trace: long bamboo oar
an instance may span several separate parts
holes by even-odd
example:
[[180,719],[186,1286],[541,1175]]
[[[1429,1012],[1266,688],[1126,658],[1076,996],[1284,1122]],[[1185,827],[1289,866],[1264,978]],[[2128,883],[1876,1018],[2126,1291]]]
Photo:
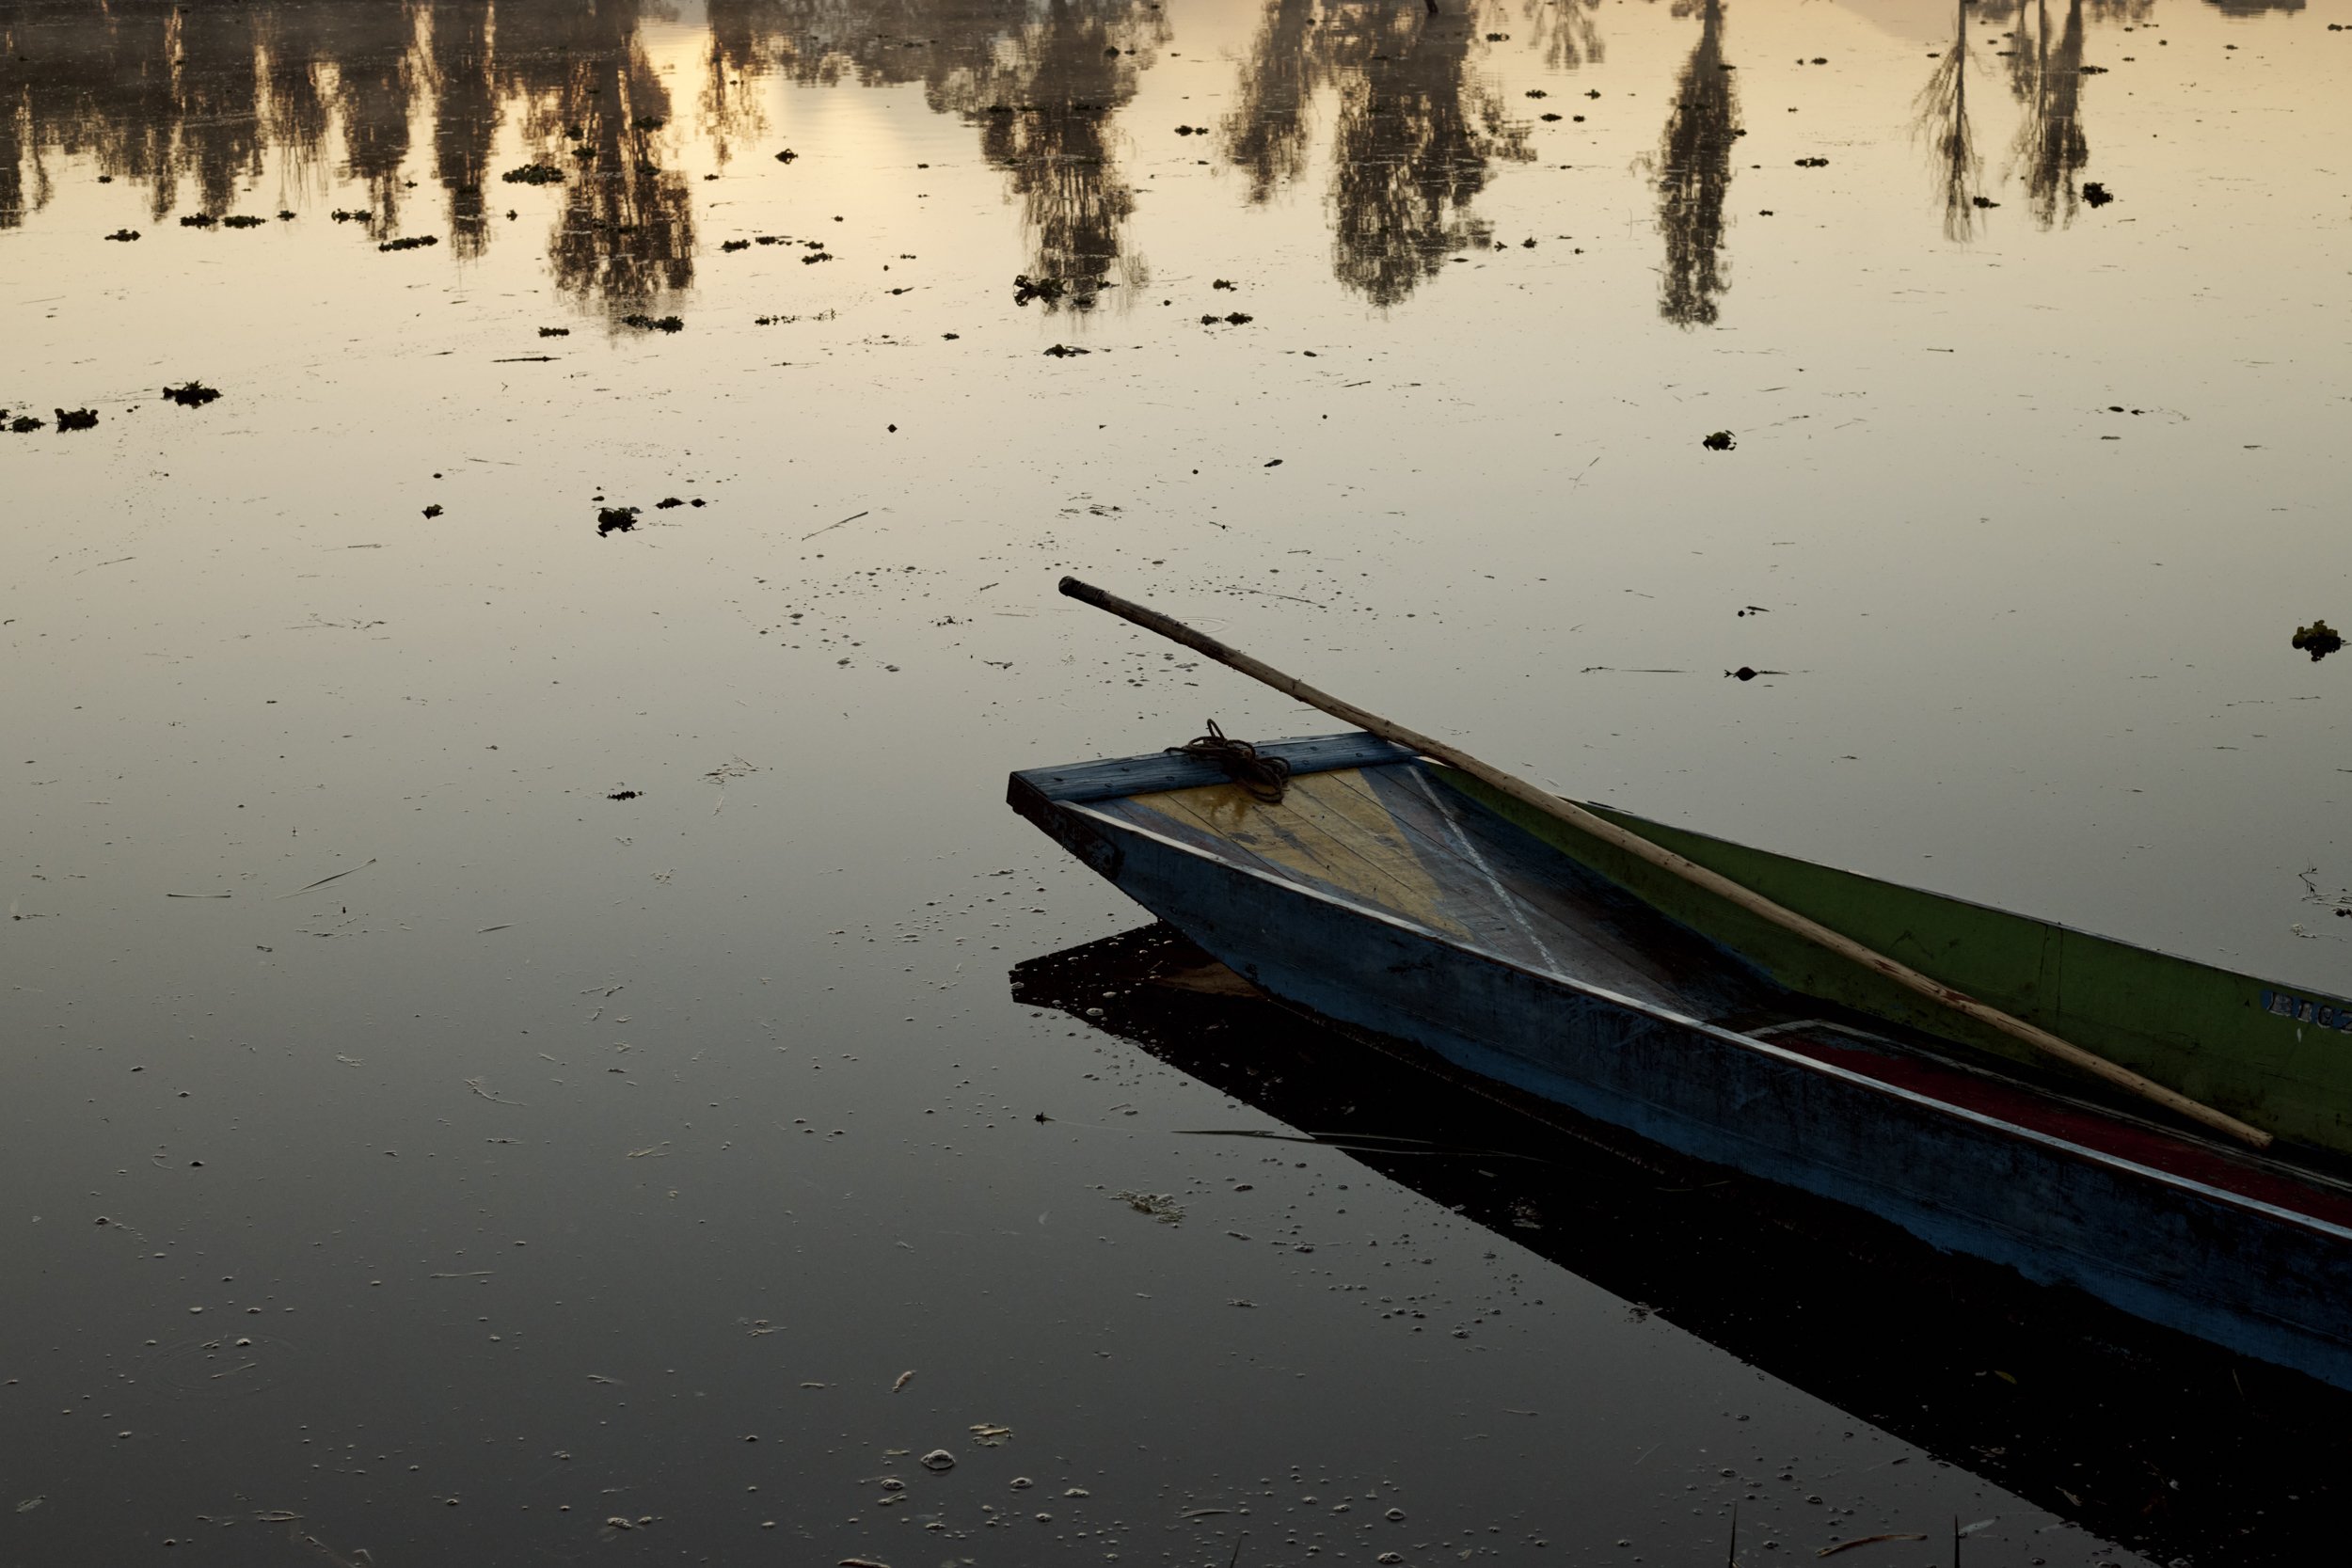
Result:
[[1170,639],[1324,712],[1462,771],[1523,803],[1959,1013],[2164,1108],[2263,1149],[2273,1144],[2272,1134],[2214,1109],[1928,976],[1661,846],[1448,745],[1343,701],[1144,606],[1118,597],[1072,577],[1064,577],[1059,592]]

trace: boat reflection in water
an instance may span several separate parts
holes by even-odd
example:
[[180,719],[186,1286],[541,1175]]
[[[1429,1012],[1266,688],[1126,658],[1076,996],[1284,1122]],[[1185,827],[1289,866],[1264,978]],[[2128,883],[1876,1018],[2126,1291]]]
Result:
[[2328,1517],[2352,1396],[2127,1317],[2072,1290],[2031,1286],[2011,1271],[1938,1251],[1859,1212],[1675,1155],[1559,1108],[1465,1076],[1409,1045],[1355,1037],[1274,1002],[1160,923],[1016,965],[1009,976],[1013,997],[1103,1030],[1773,1376],[2090,1529],[2157,1558],[2245,1564],[2313,1560],[2306,1550],[2275,1544],[2282,1519]]

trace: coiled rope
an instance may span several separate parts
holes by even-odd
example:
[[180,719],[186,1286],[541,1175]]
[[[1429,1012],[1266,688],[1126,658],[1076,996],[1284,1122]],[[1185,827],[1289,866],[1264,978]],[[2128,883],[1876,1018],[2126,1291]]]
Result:
[[1262,755],[1252,743],[1227,737],[1214,720],[1208,721],[1208,733],[1179,747],[1167,748],[1169,753],[1216,762],[1230,779],[1243,787],[1254,799],[1268,805],[1281,802],[1291,775],[1291,766],[1285,758]]

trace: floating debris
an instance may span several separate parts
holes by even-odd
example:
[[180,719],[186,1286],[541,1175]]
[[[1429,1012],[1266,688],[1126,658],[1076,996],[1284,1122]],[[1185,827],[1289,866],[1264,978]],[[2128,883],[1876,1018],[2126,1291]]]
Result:
[[750,247],[753,242],[749,240],[739,239],[723,242],[720,247],[723,252],[731,253],[746,249]]
[[196,228],[208,228],[215,226],[218,220],[210,214],[199,213],[182,216],[179,220],[182,227]]
[[502,182],[536,185],[562,183],[565,177],[561,167],[545,162],[536,162],[505,171],[501,177]]
[[2343,648],[2344,639],[2322,619],[2316,619],[2311,625],[2297,628],[2290,643],[2294,648],[2308,652],[2313,663]]
[[199,407],[216,400],[221,396],[219,391],[193,379],[181,387],[167,386],[162,390],[162,397],[183,406]]
[[537,329],[538,336],[542,338],[554,338],[569,336],[572,329],[565,327],[557,327],[542,326]]
[[678,508],[688,504],[683,499],[673,496],[663,499],[656,503],[656,510],[665,510]]
[[789,164],[797,159],[798,155],[792,149],[787,149],[775,154],[775,162]]
[[641,313],[633,313],[621,318],[621,325],[643,330],[675,333],[682,330],[684,323],[681,317],[673,315],[656,318]]
[[221,220],[222,226],[230,229],[251,229],[264,226],[267,220],[258,215],[240,214],[228,216]]
[[0,410],[0,423],[5,423],[7,429],[13,434],[27,434],[44,428],[45,421],[31,416],[17,416],[11,419],[8,417],[5,410]]
[[1023,273],[1014,278],[1015,294],[1014,301],[1017,306],[1025,306],[1034,299],[1042,300],[1049,304],[1057,303],[1068,293],[1068,286],[1064,280],[1054,278],[1033,278]]
[[624,507],[603,507],[598,510],[597,530],[600,537],[614,531],[630,531],[636,527],[641,509],[633,506]]
[[914,1370],[911,1370],[900,1373],[891,1386],[891,1392],[896,1393],[902,1390],[915,1375]]
[[1736,449],[1736,439],[1733,434],[1727,430],[1719,430],[1708,435],[1703,438],[1702,445],[1708,450],[1717,451],[1728,451]]
[[429,519],[435,518],[443,515],[444,508],[438,503],[432,503],[423,508],[421,514],[424,518]]
[[1048,356],[1064,357],[1089,354],[1091,351],[1086,348],[1057,343],[1041,352]]
[[926,1468],[935,1472],[943,1472],[953,1467],[956,1462],[954,1456],[944,1449],[936,1449],[920,1457],[919,1463]]
[[345,210],[338,208],[332,211],[329,215],[336,223],[341,223],[370,220],[373,215],[368,209]]
[[1136,1212],[1150,1216],[1162,1223],[1172,1225],[1181,1223],[1185,1211],[1169,1196],[1121,1191],[1112,1196],[1119,1200],[1124,1202]]
[[98,416],[95,410],[87,407],[77,410],[55,409],[56,427],[60,432],[84,430],[93,428],[98,422]]
[[968,1429],[972,1434],[976,1443],[983,1447],[1000,1447],[1014,1434],[1011,1428],[993,1423],[982,1422],[974,1424]]
[[625,801],[640,798],[644,792],[635,789],[627,788],[610,793],[606,797],[609,800]]
[[117,242],[136,242],[142,237],[139,231],[127,229],[121,229],[103,237],[106,240]]
[[424,235],[399,238],[381,243],[378,247],[379,252],[404,251],[437,245],[439,242],[438,237],[434,235]]
[[2083,199],[2094,209],[2105,205],[2116,198],[2101,182],[2089,182],[2082,187]]
[[1815,157],[1799,158],[1794,161],[1795,166],[1804,167],[1822,167],[1828,166],[1829,160],[1824,157]]

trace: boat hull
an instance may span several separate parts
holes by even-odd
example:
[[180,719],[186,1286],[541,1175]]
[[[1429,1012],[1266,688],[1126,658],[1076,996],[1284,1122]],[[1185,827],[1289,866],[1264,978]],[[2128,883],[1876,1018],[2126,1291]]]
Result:
[[1031,790],[1016,781],[1014,803],[1138,903],[1266,991],[1342,1023],[1408,1040],[1468,1070],[1623,1129],[1664,1148],[1878,1214],[1937,1247],[2008,1265],[2036,1282],[2072,1286],[2134,1315],[2352,1389],[2352,1229],[2159,1170],[1823,1061],[1804,1052],[1438,940],[1407,921],[1202,853],[1199,847]]

